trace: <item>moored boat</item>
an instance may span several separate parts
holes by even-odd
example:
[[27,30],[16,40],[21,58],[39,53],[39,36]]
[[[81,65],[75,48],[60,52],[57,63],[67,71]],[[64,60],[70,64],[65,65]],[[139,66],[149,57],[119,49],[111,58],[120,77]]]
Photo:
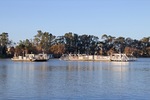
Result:
[[131,61],[135,61],[137,59],[134,57],[128,57],[126,54],[122,53],[117,53],[110,56],[110,58],[111,61],[117,61],[122,62]]
[[12,58],[11,59],[11,60],[16,61],[45,61],[49,60],[49,58],[48,54],[43,54],[45,53],[41,54],[25,54],[25,56],[15,56]]
[[118,54],[114,54],[109,56],[93,55],[79,54],[63,54],[60,58],[60,60],[77,61],[116,61],[123,62],[130,61],[134,61],[137,59],[134,57],[127,57],[126,54],[116,53]]

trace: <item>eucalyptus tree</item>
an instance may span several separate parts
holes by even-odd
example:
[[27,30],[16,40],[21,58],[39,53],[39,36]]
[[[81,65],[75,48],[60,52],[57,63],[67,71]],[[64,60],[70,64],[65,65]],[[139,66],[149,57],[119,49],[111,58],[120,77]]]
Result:
[[103,34],[101,38],[102,39],[104,39],[105,43],[112,44],[113,44],[113,43],[115,39],[115,37],[110,35]]
[[77,53],[75,54],[79,53],[78,42],[79,44],[79,38],[78,34],[74,34],[73,43],[74,53]]
[[98,37],[93,35],[89,35],[89,39],[90,43],[89,47],[90,49],[90,54],[94,54],[93,55],[98,53],[99,49],[98,44],[99,38]]
[[8,33],[4,32],[1,34],[0,35],[0,55],[2,56],[6,56],[7,55],[7,51],[6,53],[7,50],[7,46],[12,42],[10,40],[9,42]]
[[52,45],[52,41],[54,41],[55,37],[55,36],[48,32],[43,32],[40,30],[36,31],[38,32],[36,36],[35,34],[34,43],[36,46],[38,51],[41,52],[47,52],[47,53],[51,50],[49,50]]
[[150,37],[144,37],[139,41],[145,42],[143,43],[147,43],[150,42]]
[[104,50],[103,52],[104,48],[104,42],[100,41],[98,41],[97,46],[97,54],[102,55],[104,55]]
[[56,43],[58,44],[53,44],[50,48],[51,53],[55,54],[54,55],[54,57],[59,57],[63,54],[65,53],[65,45],[61,43]]
[[50,53],[55,54],[52,56],[56,57],[59,57],[63,54],[65,53],[65,37],[63,36],[57,36],[52,42],[52,46],[50,48]]
[[129,37],[125,39],[125,44],[124,53],[129,56],[134,55],[135,50],[136,50],[133,44],[134,44],[134,40],[131,38]]
[[102,40],[103,38],[106,42],[108,38],[108,35],[107,34],[103,34],[101,37]]
[[85,53],[86,54],[95,54],[95,52],[97,52],[99,48],[98,47],[98,39],[100,39],[96,36],[92,35],[87,35],[86,34],[78,36],[78,52],[79,50],[81,54]]
[[68,33],[67,32],[64,36],[64,41],[66,53],[73,53],[78,54],[76,53],[85,54],[94,54],[95,50],[99,50],[97,49],[98,37],[91,35],[85,35],[87,34],[81,35],[75,34],[71,32]]
[[2,32],[4,33],[0,34],[0,46],[7,46],[9,42],[8,35],[8,33]]
[[25,40],[20,40],[15,49],[15,54],[19,56],[19,55],[23,55],[24,57],[25,54],[32,53],[37,53],[36,50],[36,49],[34,45],[31,40],[27,39]]
[[129,37],[125,39],[126,46],[130,47],[134,46],[132,45],[134,40],[131,38]]
[[115,48],[118,52],[119,54],[119,52],[122,53],[123,53],[126,45],[125,38],[123,37],[119,37],[117,38],[116,38],[114,43],[115,47]]
[[52,45],[60,43],[61,44],[65,44],[65,37],[63,36],[58,36],[52,41]]
[[79,38],[78,46],[79,48],[79,52],[82,54],[86,53],[87,55],[89,53],[90,49],[89,47],[90,43],[89,36],[85,34],[84,35],[80,35]]
[[115,47],[114,43],[116,38],[116,37],[109,35],[103,34],[101,38],[102,39],[104,39],[103,50],[104,53],[102,54],[107,54],[108,51],[114,49]]
[[15,55],[18,56],[24,56],[25,52],[25,45],[24,41],[20,40],[17,44],[15,48]]
[[144,48],[149,47],[150,45],[150,37],[145,37],[140,40],[141,41]]
[[71,32],[67,33],[66,32],[64,36],[65,40],[65,43],[66,53],[74,53],[74,34]]
[[150,42],[150,37],[144,37],[140,40],[141,44],[142,56],[149,56],[149,52]]

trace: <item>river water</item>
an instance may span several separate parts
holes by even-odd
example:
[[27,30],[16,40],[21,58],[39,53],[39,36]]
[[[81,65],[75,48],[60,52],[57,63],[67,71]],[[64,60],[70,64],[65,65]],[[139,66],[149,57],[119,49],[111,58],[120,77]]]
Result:
[[91,62],[85,61],[86,62],[80,61],[64,61],[56,59],[51,59],[47,62],[14,62],[9,59],[1,60],[0,58],[0,100],[55,100],[59,100],[61,99],[66,100],[70,100],[74,99],[78,100],[80,99],[87,100],[91,99],[104,100],[150,100],[150,58],[140,58],[134,62],[95,62],[89,61]]

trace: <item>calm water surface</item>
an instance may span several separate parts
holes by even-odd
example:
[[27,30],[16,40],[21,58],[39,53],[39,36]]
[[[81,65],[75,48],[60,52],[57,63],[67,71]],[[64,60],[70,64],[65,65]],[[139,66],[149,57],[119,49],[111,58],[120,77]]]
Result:
[[134,62],[97,62],[67,61],[63,61],[56,59],[49,60],[48,62],[14,62],[8,59],[6,60],[0,60],[0,100],[44,100],[62,99],[66,100],[79,99],[88,100],[86,99],[109,100],[150,100],[150,58],[141,58]]

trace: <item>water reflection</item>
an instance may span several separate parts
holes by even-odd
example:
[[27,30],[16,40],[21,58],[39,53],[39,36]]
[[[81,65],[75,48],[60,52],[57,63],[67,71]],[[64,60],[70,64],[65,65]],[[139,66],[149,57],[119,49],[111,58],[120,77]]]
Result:
[[149,98],[150,88],[149,86],[150,82],[149,66],[149,62],[144,63],[142,62],[96,62],[90,61],[92,62],[72,61],[62,61],[55,59],[45,62],[13,62],[9,60],[0,61],[0,99],[38,99],[38,98],[43,99],[96,99],[122,99],[124,96],[127,99],[136,99],[137,95],[141,99],[145,98]]
[[68,62],[67,69],[69,71],[90,71],[101,70],[105,70],[118,71],[123,72],[124,71],[128,71],[129,69],[128,64],[129,66],[129,62],[104,62],[106,63],[100,62]]
[[112,65],[121,66],[128,66],[129,64],[129,62],[112,62],[111,61]]
[[129,69],[129,62],[104,62],[106,63],[102,62],[91,62],[93,61],[89,62],[75,61],[65,61],[63,65],[59,64],[59,62],[56,63],[52,62],[54,63],[48,62],[21,62],[13,63],[14,69],[14,70],[29,71],[33,72],[34,71],[40,71],[44,72],[49,71],[59,71],[61,70],[66,71],[64,70],[71,71],[92,71],[103,70],[120,71],[128,71]]

